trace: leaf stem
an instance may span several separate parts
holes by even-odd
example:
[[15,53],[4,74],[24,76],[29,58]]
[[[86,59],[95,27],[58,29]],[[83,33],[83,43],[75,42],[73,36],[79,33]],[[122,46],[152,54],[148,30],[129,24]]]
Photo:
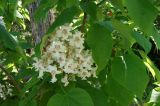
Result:
[[85,26],[87,18],[87,14],[88,13],[84,12],[83,23],[82,21],[81,31],[83,34]]

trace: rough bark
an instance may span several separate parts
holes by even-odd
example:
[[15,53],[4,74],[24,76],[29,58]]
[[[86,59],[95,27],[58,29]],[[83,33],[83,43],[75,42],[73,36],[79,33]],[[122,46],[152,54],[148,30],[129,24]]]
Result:
[[34,18],[34,13],[38,6],[39,6],[40,0],[36,0],[36,2],[34,2],[31,4],[30,4],[28,9],[29,11],[30,16],[31,28],[32,28],[31,31],[32,29],[33,40],[34,44],[38,44],[41,40],[42,36],[45,34],[49,27],[52,23],[53,21],[54,15],[52,11],[49,11],[46,19],[39,22],[36,22]]

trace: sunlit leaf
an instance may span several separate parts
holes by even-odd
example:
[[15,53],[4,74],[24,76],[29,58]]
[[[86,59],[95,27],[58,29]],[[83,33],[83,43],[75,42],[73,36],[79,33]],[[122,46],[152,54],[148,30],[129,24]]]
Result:
[[99,71],[103,70],[106,66],[111,55],[112,49],[112,40],[110,32],[107,28],[102,25],[98,24],[95,24],[91,25],[91,26],[87,35],[87,42],[90,47],[92,50],[93,54],[93,58],[98,66],[98,71]]

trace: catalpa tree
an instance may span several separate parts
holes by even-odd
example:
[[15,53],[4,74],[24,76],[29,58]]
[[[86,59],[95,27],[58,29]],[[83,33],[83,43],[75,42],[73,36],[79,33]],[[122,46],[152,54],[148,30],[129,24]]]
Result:
[[160,41],[160,1],[158,0],[0,0],[0,106],[75,106],[160,106],[160,61],[159,57]]

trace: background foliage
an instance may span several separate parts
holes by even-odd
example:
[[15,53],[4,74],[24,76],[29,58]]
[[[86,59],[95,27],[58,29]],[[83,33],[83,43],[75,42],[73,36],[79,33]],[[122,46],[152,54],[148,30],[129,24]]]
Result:
[[[7,95],[6,100],[0,99],[0,106],[7,106],[11,105],[16,106],[160,106],[160,61],[159,57],[160,41],[160,36],[159,32],[160,26],[160,4],[159,0],[42,0],[38,1],[34,0],[0,0],[0,16],[3,16],[5,27],[1,22],[0,27],[0,83],[6,85],[12,84],[12,95]],[[84,34],[86,48],[91,50],[93,59],[98,66],[98,68],[96,72],[98,77],[85,80],[78,79],[78,81],[72,82],[66,87],[63,86],[61,82],[59,82],[52,84],[49,79],[50,77],[47,73],[42,80],[38,78],[38,74],[32,65],[34,57],[40,57],[46,42],[46,39],[54,32],[56,28],[66,24],[67,23],[72,23],[75,28]],[[37,23],[46,19],[49,11],[53,9],[57,12],[54,14],[56,18],[49,28],[47,32],[44,34],[40,43],[35,45],[34,37],[31,31],[32,27],[30,23],[31,17],[30,18],[29,6],[37,2],[39,3],[38,7],[34,13],[34,19]],[[87,83],[89,80],[92,84]],[[33,55],[34,51],[36,55]]]

